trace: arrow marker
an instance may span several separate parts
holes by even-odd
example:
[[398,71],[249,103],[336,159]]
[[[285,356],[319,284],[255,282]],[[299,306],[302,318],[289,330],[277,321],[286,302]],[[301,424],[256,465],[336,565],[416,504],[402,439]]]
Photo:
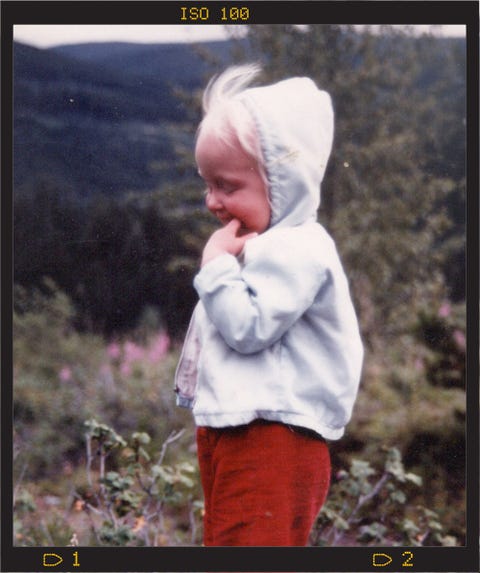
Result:
[[372,562],[374,567],[383,567],[389,565],[392,561],[392,557],[385,553],[374,553],[373,555]]
[[57,554],[55,553],[44,553],[43,556],[43,566],[46,567],[53,567],[57,566],[61,563],[63,562],[63,558]]

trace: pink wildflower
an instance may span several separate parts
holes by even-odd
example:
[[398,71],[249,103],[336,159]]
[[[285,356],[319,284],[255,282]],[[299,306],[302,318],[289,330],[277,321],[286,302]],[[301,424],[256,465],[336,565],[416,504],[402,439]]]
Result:
[[460,330],[456,329],[453,334],[453,339],[454,337],[455,342],[459,348],[459,349],[464,350],[466,349],[466,338],[464,333]]
[[107,353],[110,358],[114,360],[119,358],[121,353],[121,349],[119,344],[115,342],[113,342],[108,345],[107,349]]
[[168,351],[170,344],[170,340],[168,336],[165,332],[161,332],[154,340],[152,344],[150,345],[148,353],[148,360],[152,363],[156,363],[162,360]]
[[129,363],[142,360],[144,357],[144,349],[139,346],[133,342],[127,340],[124,344],[124,351],[125,361]]
[[417,357],[414,364],[415,365],[415,369],[418,371],[422,371],[424,368],[424,363],[422,359],[422,358]]
[[72,378],[72,372],[70,367],[69,366],[65,366],[60,370],[59,375],[59,379],[63,382],[67,382],[71,380]]
[[120,371],[123,376],[128,376],[131,374],[132,370],[130,363],[126,362],[123,362],[120,367]]
[[438,312],[438,316],[442,318],[444,318],[448,317],[451,313],[451,306],[449,302],[448,301],[444,301],[441,306]]

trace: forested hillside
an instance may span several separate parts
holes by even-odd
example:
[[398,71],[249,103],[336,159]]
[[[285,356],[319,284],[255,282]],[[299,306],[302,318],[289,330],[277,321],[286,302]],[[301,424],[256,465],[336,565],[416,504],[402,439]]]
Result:
[[[348,26],[314,25],[304,30],[284,25],[249,26],[246,40],[194,45],[79,44],[44,50],[14,44],[14,325],[15,405],[18,496],[17,542],[24,545],[66,543],[73,532],[86,544],[169,544],[198,543],[200,496],[194,461],[191,419],[173,407],[172,377],[181,344],[196,297],[192,284],[204,242],[216,225],[203,206],[202,188],[193,160],[195,130],[200,118],[200,96],[208,78],[231,62],[257,61],[264,65],[262,81],[270,82],[294,75],[308,75],[333,96],[336,121],[334,147],[324,180],[319,218],[335,239],[349,279],[367,353],[358,403],[346,437],[331,448],[335,471],[332,502],[319,525],[317,544],[340,540],[336,527],[342,523],[349,543],[461,544],[465,533],[464,458],[466,316],[465,301],[465,162],[466,96],[465,40],[412,35],[385,26],[380,36]],[[123,434],[136,435],[129,447],[103,427],[90,423],[91,439],[113,439],[126,457],[111,455],[117,477],[108,485],[119,495],[118,516],[104,529],[87,526],[82,511],[91,500],[93,484],[85,479],[84,422],[94,417]],[[151,469],[170,493],[160,537],[145,537],[137,520],[149,513],[120,469],[134,450],[148,468],[144,447],[160,448],[172,430],[188,429],[175,446],[170,469]],[[387,448],[399,482],[406,476],[392,448],[398,448],[407,469],[423,478],[406,479],[405,492],[390,488],[368,506],[355,522],[340,512],[348,483],[345,472],[357,457],[365,462],[352,468],[350,493],[374,479],[367,464],[380,465]],[[38,521],[32,503],[41,509],[52,495],[60,500],[64,512],[49,512],[61,521],[68,514],[68,527]],[[325,523],[332,535],[323,536]],[[175,497],[178,484],[185,489]]]
[[[41,50],[15,43],[14,55],[15,77],[15,183],[17,187],[31,183],[44,175],[78,196],[87,197],[101,193],[118,196],[126,192],[151,190],[159,184],[158,174],[151,167],[155,161],[171,167],[165,171],[168,177],[174,176],[175,145],[178,134],[175,123],[185,119],[186,110],[174,92],[175,88],[198,89],[204,78],[207,66],[194,50],[185,45],[164,45],[144,47],[132,44],[101,44],[70,46],[46,50]],[[220,43],[215,52],[221,54],[227,45]]]

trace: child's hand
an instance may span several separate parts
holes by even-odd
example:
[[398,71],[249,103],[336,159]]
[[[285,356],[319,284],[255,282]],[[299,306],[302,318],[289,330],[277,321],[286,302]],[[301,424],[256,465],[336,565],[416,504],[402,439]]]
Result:
[[219,255],[229,253],[236,256],[241,252],[246,241],[258,235],[258,233],[251,233],[241,234],[241,222],[237,219],[233,219],[226,225],[213,233],[205,245],[202,257],[201,265],[202,267],[208,262]]

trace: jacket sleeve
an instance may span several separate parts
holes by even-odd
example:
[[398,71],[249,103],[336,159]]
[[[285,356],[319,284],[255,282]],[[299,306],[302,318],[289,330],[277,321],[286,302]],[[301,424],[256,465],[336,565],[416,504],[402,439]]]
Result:
[[209,318],[229,346],[240,353],[249,354],[263,350],[276,342],[304,313],[312,304],[322,284],[326,279],[327,273],[313,256],[308,256],[308,251],[312,252],[312,247],[296,249],[290,241],[281,241],[273,247],[258,238],[251,241],[261,247],[251,248],[252,256],[246,257],[246,262],[243,268],[234,256],[227,254],[215,258],[202,268],[195,278],[194,284]]

